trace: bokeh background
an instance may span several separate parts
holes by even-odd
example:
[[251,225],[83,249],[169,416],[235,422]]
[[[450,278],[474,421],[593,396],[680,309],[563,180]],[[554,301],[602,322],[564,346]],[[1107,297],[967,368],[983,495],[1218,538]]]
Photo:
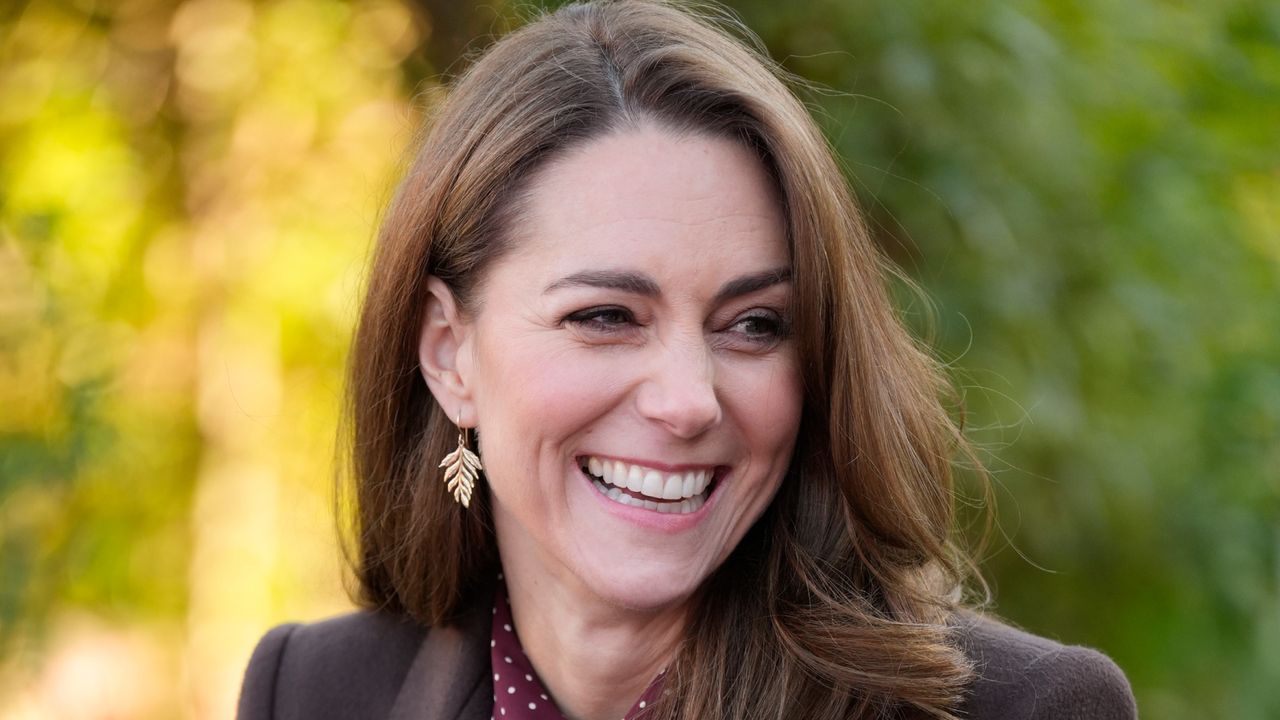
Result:
[[[231,718],[242,668],[258,636],[276,621],[314,619],[347,610],[330,506],[342,368],[370,238],[419,121],[469,56],[531,13],[527,5],[426,0],[3,0],[0,4],[0,716],[15,718]],[[784,66],[819,85],[805,95],[841,155],[883,247],[936,301],[936,319],[904,300],[911,321],[930,334],[965,395],[968,427],[992,467],[999,527],[982,560],[1000,613],[1032,631],[1105,650],[1128,672],[1146,718],[1280,718],[1280,4],[1263,0],[750,1],[733,5]]]

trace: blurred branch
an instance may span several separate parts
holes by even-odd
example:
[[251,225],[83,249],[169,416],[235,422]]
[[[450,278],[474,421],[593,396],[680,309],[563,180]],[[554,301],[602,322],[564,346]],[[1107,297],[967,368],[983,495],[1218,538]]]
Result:
[[501,31],[503,3],[480,5],[449,0],[414,0],[413,4],[427,19],[431,30],[422,49],[433,74],[456,75],[463,71],[473,57],[489,45]]

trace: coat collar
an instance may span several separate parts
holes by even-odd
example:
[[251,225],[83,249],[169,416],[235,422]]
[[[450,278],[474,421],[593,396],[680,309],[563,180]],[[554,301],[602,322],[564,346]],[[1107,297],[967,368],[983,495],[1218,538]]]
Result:
[[481,593],[482,601],[475,604],[475,609],[453,625],[432,628],[426,635],[407,673],[390,715],[391,720],[486,720],[491,716],[493,687],[487,641],[491,635],[491,620],[492,592]]

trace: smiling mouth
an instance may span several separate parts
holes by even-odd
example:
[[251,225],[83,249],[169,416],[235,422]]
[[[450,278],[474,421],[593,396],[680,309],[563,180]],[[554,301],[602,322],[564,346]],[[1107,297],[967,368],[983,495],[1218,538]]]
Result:
[[599,493],[617,503],[663,513],[686,514],[698,511],[713,491],[718,473],[716,468],[709,467],[682,472],[666,472],[652,468],[611,459],[588,456],[579,458],[579,467]]

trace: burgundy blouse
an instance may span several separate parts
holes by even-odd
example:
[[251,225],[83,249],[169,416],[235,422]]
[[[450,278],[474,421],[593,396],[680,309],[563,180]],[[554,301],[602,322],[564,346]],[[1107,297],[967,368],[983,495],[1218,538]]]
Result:
[[[542,684],[523,650],[514,626],[506,587],[500,574],[495,599],[491,636],[491,663],[494,687],[493,720],[565,720],[565,717]],[[622,720],[636,720],[645,708],[656,700],[661,690],[663,675],[661,672],[650,684]]]

